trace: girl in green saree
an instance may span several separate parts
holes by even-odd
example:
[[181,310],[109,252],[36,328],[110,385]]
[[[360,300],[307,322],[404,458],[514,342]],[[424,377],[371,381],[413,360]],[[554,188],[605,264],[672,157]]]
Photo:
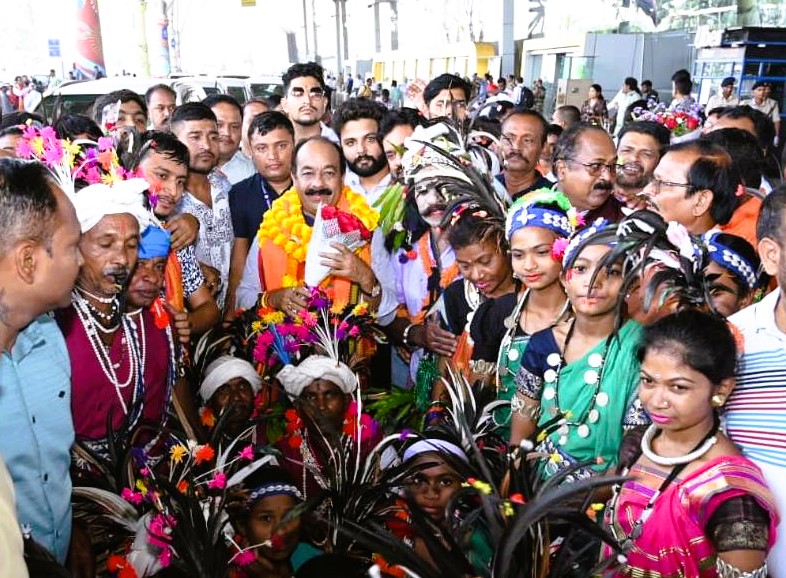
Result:
[[548,426],[536,439],[535,451],[548,459],[540,460],[539,475],[548,479],[561,469],[579,463],[587,463],[565,480],[583,479],[615,464],[625,428],[647,421],[637,401],[639,365],[635,355],[642,327],[632,319],[617,330],[619,294],[622,283],[622,265],[618,262],[608,264],[605,258],[617,240],[615,226],[599,220],[572,236],[565,250],[561,278],[574,312],[574,317],[533,335],[526,347],[516,379],[517,391],[511,402],[511,442],[515,444],[532,436],[539,427]]

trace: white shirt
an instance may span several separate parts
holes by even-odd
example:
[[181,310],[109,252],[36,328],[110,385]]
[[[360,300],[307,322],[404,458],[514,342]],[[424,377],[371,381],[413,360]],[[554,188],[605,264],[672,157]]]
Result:
[[[744,454],[761,468],[771,491],[774,495],[781,515],[786,511],[786,407],[786,334],[776,325],[775,316],[782,290],[776,289],[756,303],[735,314],[729,319],[742,333],[744,340],[744,351],[738,364],[736,385],[726,404],[726,427],[728,435],[740,447]],[[786,576],[786,533],[779,532],[775,543],[769,554],[768,561],[771,577]]]
[[16,517],[16,511],[13,482],[0,455],[0,576],[27,578],[28,573],[23,554],[23,540]]
[[384,192],[389,185],[391,180],[391,176],[389,172],[371,191],[366,191],[361,184],[360,177],[348,168],[345,173],[344,183],[355,192],[363,196],[368,204],[373,207],[376,202]]
[[[381,299],[377,315],[377,321],[379,325],[387,325],[394,320],[398,303],[396,296],[395,282],[389,260],[389,255],[384,246],[384,235],[381,230],[377,228],[372,235],[371,248],[371,267],[382,289]],[[263,289],[260,278],[259,261],[259,249],[258,236],[255,235],[248,254],[242,277],[237,289],[236,306],[245,309],[253,307]]]
[[780,123],[780,113],[778,103],[774,99],[766,98],[761,104],[757,104],[756,99],[749,99],[741,102],[741,105],[746,105],[770,117],[773,123]]
[[736,94],[732,93],[728,99],[724,98],[722,92],[719,92],[710,97],[705,108],[708,112],[716,108],[723,107],[734,107],[739,105],[739,99]]
[[[428,292],[428,275],[425,269],[420,255],[415,259],[402,264],[399,258],[404,252],[402,248],[390,255],[390,266],[393,272],[398,303],[405,307],[409,318],[413,319],[422,311]],[[420,348],[412,352],[409,365],[411,383],[415,383],[417,370],[424,353],[424,349]],[[440,255],[441,270],[444,271],[455,264],[455,254],[451,246],[447,245]],[[431,243],[429,243],[429,260],[433,257]]]
[[621,89],[610,103],[609,102],[608,108],[617,108],[616,121],[614,135],[616,136],[623,127],[625,114],[629,106],[634,102],[641,99],[641,95],[637,92],[632,90],[624,94]]
[[223,307],[228,281],[232,246],[234,239],[234,234],[230,211],[228,194],[231,187],[230,183],[220,170],[216,169],[208,176],[211,186],[211,196],[212,206],[208,206],[187,191],[182,198],[180,206],[181,212],[192,214],[198,219],[200,226],[195,248],[197,260],[213,267],[219,271],[222,287],[217,300],[219,308]]
[[331,128],[324,123],[320,122],[321,130],[321,136],[337,144],[341,144],[339,138],[336,132]]
[[224,174],[232,185],[248,178],[257,172],[252,161],[239,149],[238,149],[231,159],[219,168]]

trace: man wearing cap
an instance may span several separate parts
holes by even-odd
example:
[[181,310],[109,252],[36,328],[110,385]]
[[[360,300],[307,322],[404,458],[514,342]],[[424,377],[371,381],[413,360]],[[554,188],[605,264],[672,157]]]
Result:
[[229,413],[223,424],[221,433],[231,438],[238,436],[247,428],[254,409],[254,398],[262,386],[262,381],[260,376],[248,361],[227,355],[223,355],[216,359],[207,366],[198,392],[202,402],[212,417],[210,421],[219,420],[224,413]]
[[[325,355],[310,355],[298,365],[287,364],[275,376],[294,403],[298,416],[296,422],[288,418],[287,435],[276,445],[284,457],[282,465],[297,480],[303,480],[302,494],[307,498],[314,496],[327,487],[329,481],[323,471],[330,458],[326,453],[326,444],[315,441],[324,437],[332,444],[337,436],[345,452],[357,446],[357,424],[361,424],[360,439],[360,464],[364,463],[366,457],[383,436],[379,424],[365,415],[359,417],[352,401],[352,395],[358,387],[358,380],[355,374],[346,364]],[[345,456],[352,456],[351,463],[355,463],[353,453],[346,453]]]
[[[71,416],[71,367],[63,337],[53,319],[45,313],[54,308],[66,306],[82,260],[79,250],[80,229],[73,206],[42,164],[0,158],[0,274],[1,298],[0,337],[0,453],[13,483],[16,519],[30,537],[42,546],[61,563],[65,562],[72,534],[70,455],[74,432]],[[0,576],[27,576],[21,557],[21,539],[18,526],[9,523],[6,479],[0,479]]]
[[773,143],[776,147],[779,143],[780,121],[780,113],[777,101],[767,96],[767,92],[770,87],[769,83],[761,81],[757,81],[752,88],[752,98],[741,102],[741,106],[748,106],[770,117],[775,127],[775,135]]
[[706,106],[706,110],[710,111],[717,108],[725,108],[737,106],[739,105],[739,98],[734,90],[736,79],[730,76],[723,79],[721,83],[721,90],[710,97]]
[[[73,198],[82,233],[79,245],[84,261],[79,271],[70,306],[57,311],[57,320],[66,342],[71,359],[72,394],[72,411],[76,440],[100,455],[107,455],[107,440],[111,432],[127,432],[142,420],[160,425],[168,402],[167,379],[171,357],[170,349],[148,314],[127,314],[125,308],[125,291],[137,261],[140,232],[145,232],[150,216],[144,205],[144,192],[150,186],[143,178],[114,182],[112,187],[96,183],[76,193]],[[90,477],[90,473],[80,470],[73,475]]]

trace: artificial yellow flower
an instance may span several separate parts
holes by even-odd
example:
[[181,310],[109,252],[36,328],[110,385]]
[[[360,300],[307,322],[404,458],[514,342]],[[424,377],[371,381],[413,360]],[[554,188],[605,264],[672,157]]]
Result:
[[184,445],[180,444],[175,444],[170,450],[170,457],[173,462],[177,463],[181,463],[183,458],[189,454],[188,449]]
[[138,479],[135,484],[137,489],[143,494],[147,494],[147,488],[143,480],[139,479]]
[[262,322],[258,320],[257,321],[253,321],[251,324],[251,330],[254,332],[260,332],[262,329]]
[[273,325],[282,323],[284,320],[284,313],[280,311],[272,311],[274,312],[267,313],[261,316],[261,320],[263,324],[268,325],[274,324]]

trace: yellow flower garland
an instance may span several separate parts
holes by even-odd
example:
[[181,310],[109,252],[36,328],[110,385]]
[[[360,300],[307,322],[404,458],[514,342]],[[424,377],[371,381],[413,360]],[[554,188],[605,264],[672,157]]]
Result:
[[[270,208],[265,214],[258,232],[258,241],[261,248],[264,244],[268,239],[287,253],[291,259],[298,263],[305,262],[309,243],[312,233],[312,227],[307,224],[303,215],[302,207],[297,190],[293,187],[286,192],[273,202]],[[363,196],[356,193],[348,187],[344,187],[341,198],[346,200],[350,206],[348,212],[358,217],[365,226],[371,231],[375,229],[379,220],[379,213],[370,207]]]

